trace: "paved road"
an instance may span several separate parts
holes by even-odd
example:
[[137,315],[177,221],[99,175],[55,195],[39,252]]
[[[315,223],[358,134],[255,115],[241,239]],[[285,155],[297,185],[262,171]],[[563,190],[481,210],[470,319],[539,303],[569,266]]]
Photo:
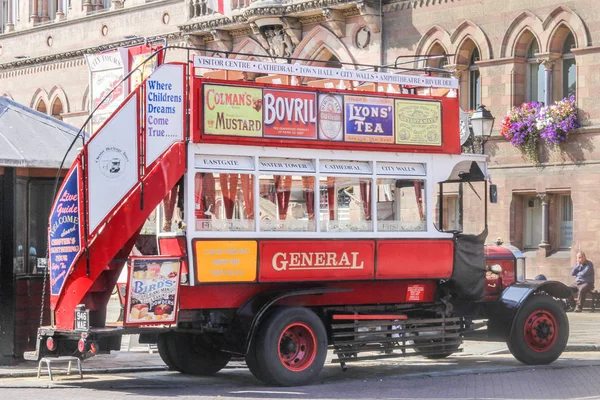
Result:
[[534,368],[520,364],[509,355],[483,356],[455,356],[441,362],[423,359],[419,357],[408,360],[379,361],[370,363],[350,364],[347,372],[342,372],[338,366],[328,364],[315,385],[296,388],[276,388],[263,386],[244,368],[228,368],[212,378],[196,378],[170,372],[145,372],[116,375],[85,375],[84,380],[59,374],[52,383],[48,379],[24,378],[4,379],[0,381],[0,399],[36,400],[41,399],[56,400],[92,398],[96,400],[113,399],[165,399],[172,397],[177,400],[196,399],[303,399],[463,399],[600,399],[600,362],[597,352],[585,353],[566,353],[553,365]]

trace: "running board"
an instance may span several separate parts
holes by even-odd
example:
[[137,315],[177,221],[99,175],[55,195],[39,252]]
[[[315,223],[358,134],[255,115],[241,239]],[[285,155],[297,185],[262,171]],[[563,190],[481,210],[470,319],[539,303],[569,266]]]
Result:
[[[334,320],[351,320],[355,322],[348,322],[332,324],[332,331],[334,354],[338,356],[331,361],[335,363],[340,363],[345,370],[345,363],[350,362],[402,357],[420,355],[420,356],[443,357],[453,353],[462,351],[459,347],[462,343],[463,322],[461,318],[408,319],[404,316],[398,315],[348,315],[343,317],[335,315]],[[370,353],[364,355],[359,353]],[[381,317],[389,317],[385,319]]]

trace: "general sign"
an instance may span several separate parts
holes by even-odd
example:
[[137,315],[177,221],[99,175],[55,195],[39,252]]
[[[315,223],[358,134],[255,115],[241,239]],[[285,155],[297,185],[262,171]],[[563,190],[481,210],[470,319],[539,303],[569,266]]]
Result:
[[66,178],[58,194],[57,199],[50,214],[49,223],[49,243],[50,265],[51,295],[56,295],[60,294],[65,281],[78,256],[81,251],[81,220],[82,214],[80,198],[79,182],[81,173],[79,163],[77,162]]
[[317,135],[316,133],[317,115],[316,93],[304,91],[285,91],[264,89],[263,95],[264,117],[264,137],[274,137],[304,139],[316,139]]
[[374,275],[374,241],[351,241],[347,240],[337,241],[270,241],[260,241],[260,257],[259,282],[298,281],[312,281],[334,279],[341,280],[364,279],[371,279]]
[[339,141],[343,140],[343,99],[342,95],[323,93],[319,93],[318,100],[319,98],[319,114],[318,112],[319,120],[318,138],[322,140]]
[[396,99],[395,104],[396,112],[395,114],[396,144],[438,146],[442,146],[442,126],[441,103],[432,101],[426,101]]
[[263,130],[262,93],[263,89],[239,86],[209,85],[205,85],[204,90],[204,105],[203,109],[204,129],[204,134],[215,135],[223,135],[257,137],[262,137]]
[[146,166],[148,166],[158,158],[171,144],[183,140],[184,133],[183,129],[184,111],[184,92],[183,88],[184,76],[184,65],[167,64],[159,67],[146,81],[146,150]]
[[393,99],[361,96],[344,96],[345,110],[345,140],[353,142],[390,143],[394,142],[393,118],[394,108]]
[[144,325],[159,325],[176,323],[176,315],[179,283],[180,279],[180,260],[154,257],[139,257],[130,259],[127,304],[124,320],[125,324]]
[[257,241],[196,241],[194,245],[195,250],[196,268],[196,275],[198,282],[251,282],[256,279],[257,249]]

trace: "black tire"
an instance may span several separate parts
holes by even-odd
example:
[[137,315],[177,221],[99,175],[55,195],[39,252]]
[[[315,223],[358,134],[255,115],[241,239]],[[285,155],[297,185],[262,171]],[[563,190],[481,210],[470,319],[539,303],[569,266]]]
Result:
[[327,333],[322,321],[313,311],[302,307],[283,307],[277,309],[260,324],[252,339],[252,343],[246,358],[246,362],[250,370],[256,378],[269,385],[284,386],[299,386],[307,384],[314,380],[322,370],[327,353]]
[[170,332],[166,337],[166,347],[168,358],[177,371],[187,374],[201,376],[210,376],[215,374],[227,365],[231,358],[231,354],[223,352],[211,344],[209,340],[201,335],[179,332]]
[[419,344],[431,344],[439,342],[439,340],[416,339],[414,342],[415,344],[415,352],[428,359],[443,359],[448,357],[455,353],[459,348],[461,344],[440,344],[439,346],[435,346],[419,347]]
[[540,365],[552,363],[562,354],[567,344],[569,333],[569,323],[564,308],[558,301],[547,295],[534,295],[526,301],[519,311],[513,323],[511,334],[507,343],[509,350],[517,360],[525,364]]
[[157,342],[158,351],[160,356],[162,360],[167,366],[169,370],[176,371],[180,371],[177,367],[173,362],[170,356],[167,345],[168,343],[168,335],[172,334],[172,332],[168,332],[159,334]]

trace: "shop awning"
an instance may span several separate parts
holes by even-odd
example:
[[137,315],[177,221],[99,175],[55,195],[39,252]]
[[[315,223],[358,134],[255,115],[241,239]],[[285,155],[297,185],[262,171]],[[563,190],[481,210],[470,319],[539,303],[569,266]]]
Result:
[[[77,133],[79,129],[49,116],[22,105],[4,96],[0,96],[0,166],[30,168],[58,168],[66,152]],[[82,147],[82,143],[79,138],[77,143],[72,148],[65,162],[64,168],[68,169],[78,153],[78,148]]]

